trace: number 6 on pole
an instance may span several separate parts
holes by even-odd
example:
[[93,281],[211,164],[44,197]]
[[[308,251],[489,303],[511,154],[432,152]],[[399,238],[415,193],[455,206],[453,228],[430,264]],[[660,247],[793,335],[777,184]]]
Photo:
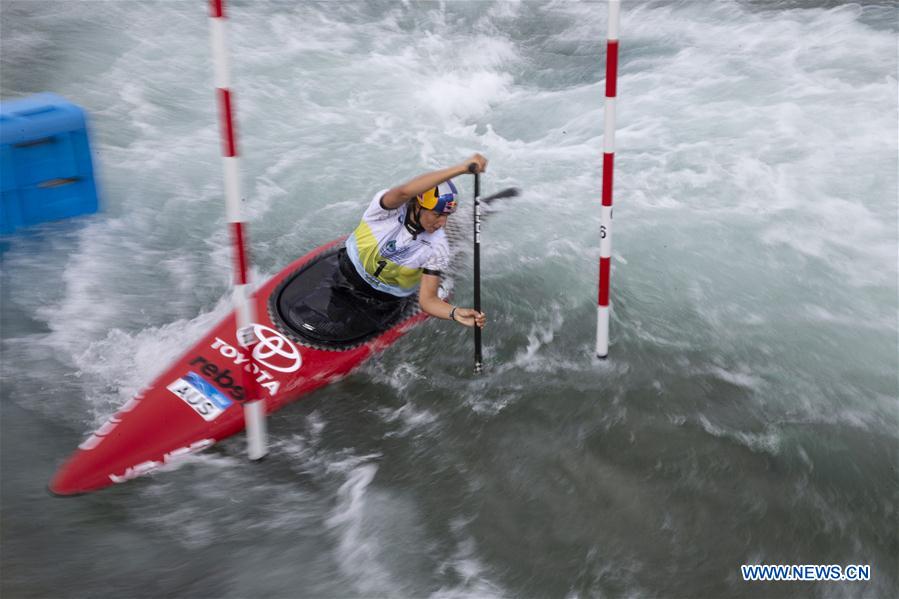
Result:
[[596,356],[603,359],[608,356],[609,330],[611,255],[611,237],[615,140],[615,124],[617,87],[618,39],[620,0],[609,0],[605,93],[604,145],[602,175],[602,205],[601,210],[600,245],[596,346]]

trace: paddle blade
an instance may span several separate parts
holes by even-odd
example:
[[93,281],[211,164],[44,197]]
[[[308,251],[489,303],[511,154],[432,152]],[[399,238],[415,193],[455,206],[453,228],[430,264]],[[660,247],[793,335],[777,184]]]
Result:
[[521,194],[519,188],[510,187],[487,197],[482,199],[481,201],[489,201],[497,199],[502,199],[512,197],[516,197]]

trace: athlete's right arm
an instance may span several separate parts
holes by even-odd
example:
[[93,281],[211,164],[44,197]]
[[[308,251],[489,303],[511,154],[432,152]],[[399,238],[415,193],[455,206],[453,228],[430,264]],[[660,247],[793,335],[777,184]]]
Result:
[[423,174],[401,185],[388,190],[381,199],[381,207],[387,210],[394,210],[400,207],[413,198],[449,179],[469,172],[469,165],[473,163],[477,165],[477,172],[484,172],[487,165],[487,159],[480,154],[476,154],[457,165]]

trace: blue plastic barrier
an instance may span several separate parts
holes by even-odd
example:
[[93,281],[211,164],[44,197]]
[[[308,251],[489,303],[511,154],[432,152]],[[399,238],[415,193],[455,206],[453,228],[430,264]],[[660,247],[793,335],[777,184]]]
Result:
[[0,102],[0,205],[0,234],[10,233],[23,226],[95,212],[99,208],[84,110],[56,94],[42,93],[24,99]]

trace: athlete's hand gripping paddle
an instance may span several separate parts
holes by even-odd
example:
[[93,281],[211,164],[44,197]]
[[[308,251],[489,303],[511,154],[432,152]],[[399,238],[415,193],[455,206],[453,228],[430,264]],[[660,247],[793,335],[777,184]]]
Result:
[[[473,162],[469,166],[469,170],[474,176],[474,202],[473,207],[474,221],[474,256],[473,260],[474,276],[474,310],[481,313],[480,282],[480,229],[481,225],[480,202],[480,184],[479,179],[478,164]],[[476,325],[474,329],[475,351],[475,373],[478,374],[482,371],[482,349],[481,328]]]

